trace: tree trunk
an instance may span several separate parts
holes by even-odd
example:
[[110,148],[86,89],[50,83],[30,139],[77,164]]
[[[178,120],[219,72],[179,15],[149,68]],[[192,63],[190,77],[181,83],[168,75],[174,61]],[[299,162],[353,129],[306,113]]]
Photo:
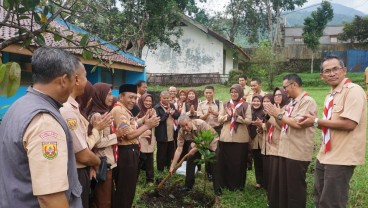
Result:
[[314,64],[314,53],[312,50],[312,54],[311,65],[311,73],[313,73],[313,69],[314,65],[313,62]]

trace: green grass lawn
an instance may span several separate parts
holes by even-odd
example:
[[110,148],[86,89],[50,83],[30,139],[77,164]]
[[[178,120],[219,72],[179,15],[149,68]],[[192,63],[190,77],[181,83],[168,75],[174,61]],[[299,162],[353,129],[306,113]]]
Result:
[[[258,208],[267,207],[266,191],[255,189],[255,181],[254,168],[253,171],[248,171],[247,176],[246,188],[242,191],[233,192],[225,191],[221,197],[216,198],[215,207],[241,207]],[[356,168],[350,184],[349,202],[347,207],[352,208],[361,208],[368,207],[368,169],[367,164]],[[314,207],[313,202],[313,197],[312,193],[313,187],[313,177],[315,158],[318,151],[321,140],[321,134],[320,130],[317,130],[315,138],[315,145],[314,156],[307,172],[308,195],[307,202],[307,207],[310,208]],[[310,96],[314,98],[318,105],[318,111],[319,117],[321,117],[324,99],[329,89],[328,87],[305,87],[304,90],[308,92]],[[145,207],[139,200],[142,193],[149,191],[153,191],[155,187],[153,186],[146,186],[144,182],[145,180],[145,173],[141,171],[135,199],[135,207]],[[214,85],[217,99],[224,101],[230,98],[229,93],[229,86]],[[167,182],[166,186],[169,186],[175,183],[184,184],[184,176],[175,175]],[[202,190],[203,188],[204,179],[203,174],[197,174],[194,189]],[[149,86],[150,90],[166,90],[168,87],[156,86]],[[213,193],[212,184],[208,183],[207,186],[206,192]],[[205,87],[203,86],[196,88],[201,90]],[[367,153],[365,158],[368,158]]]

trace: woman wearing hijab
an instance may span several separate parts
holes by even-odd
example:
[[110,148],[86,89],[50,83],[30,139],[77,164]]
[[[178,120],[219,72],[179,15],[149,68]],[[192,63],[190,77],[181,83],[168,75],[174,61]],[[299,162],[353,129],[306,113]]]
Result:
[[259,126],[257,126],[256,122],[258,122],[262,123],[264,119],[265,115],[263,111],[262,100],[263,97],[260,95],[255,95],[252,99],[252,123],[249,127],[249,132],[251,140],[252,153],[253,157],[254,165],[256,180],[256,188],[260,188],[264,186],[263,179],[263,158],[261,152],[261,150],[263,146],[262,131],[259,131]]
[[175,108],[181,113],[185,102],[187,99],[187,92],[184,90],[180,90],[179,93],[179,97],[176,103],[175,104]]
[[216,172],[215,176],[219,184],[214,186],[216,194],[221,194],[221,188],[226,188],[230,190],[243,190],[245,185],[246,177],[246,164],[250,139],[247,126],[251,124],[252,117],[251,108],[243,99],[244,92],[240,84],[234,84],[230,89],[231,98],[229,101],[224,103],[224,108],[219,113],[218,121],[223,125],[218,146],[218,150],[216,158],[217,162]]
[[187,98],[184,104],[182,109],[181,114],[185,114],[189,116],[191,119],[195,119],[198,118],[197,115],[197,110],[199,102],[198,99],[196,91],[193,89],[189,89],[187,92]]
[[91,84],[88,80],[84,89],[84,93],[80,96],[77,96],[75,100],[77,101],[79,105],[79,109],[82,115],[87,119],[88,115],[88,105],[89,107],[91,100],[93,92],[94,94],[94,89],[92,84]]
[[[98,181],[95,190],[95,203],[97,207],[102,208],[110,208],[113,194],[113,171],[116,166],[117,155],[114,150],[113,146],[117,144],[118,137],[124,136],[125,132],[123,128],[119,129],[114,133],[113,125],[110,125],[100,132],[102,138],[98,141],[89,141],[89,148],[94,150],[95,154],[100,157],[106,157],[107,159],[108,169],[105,181]],[[94,91],[92,95],[92,99],[91,104],[89,108],[89,117],[88,115],[91,124],[109,112],[111,108],[110,108],[113,102],[112,90],[112,86],[110,84],[102,83],[97,83],[93,85]]]
[[[153,183],[154,181],[154,176],[153,153],[155,148],[156,142],[156,140],[154,136],[154,132],[152,132],[149,137],[139,137],[140,149],[140,164],[139,166],[143,168],[146,172],[146,183]],[[152,95],[146,93],[141,96],[138,101],[138,106],[140,110],[139,114],[137,115],[138,119],[138,123],[142,122],[148,111],[150,115],[156,114],[154,109],[152,107],[153,102],[153,98]],[[150,130],[153,131],[154,129]]]
[[[267,146],[269,145],[267,142],[267,133],[270,126],[267,122],[269,120],[270,116],[268,116],[265,112],[264,119],[261,121],[255,123],[258,127],[258,132],[260,137],[262,137],[262,145],[261,152],[263,160],[263,188],[267,189],[268,185],[269,171],[269,164],[270,156],[268,155]],[[274,104],[273,94],[268,94],[264,95],[261,101],[262,105],[262,109],[264,109],[264,106],[270,104]]]
[[[279,177],[278,172],[279,174],[278,153],[278,148],[281,132],[282,127],[278,125],[274,117],[271,116],[267,123],[269,127],[267,133],[265,137],[266,141],[265,154],[267,154],[269,158],[268,160],[269,164],[268,166],[267,181],[267,192],[269,203],[269,207],[279,207]],[[282,87],[276,87],[273,93],[274,103],[282,109],[289,103],[289,99],[285,91]]]

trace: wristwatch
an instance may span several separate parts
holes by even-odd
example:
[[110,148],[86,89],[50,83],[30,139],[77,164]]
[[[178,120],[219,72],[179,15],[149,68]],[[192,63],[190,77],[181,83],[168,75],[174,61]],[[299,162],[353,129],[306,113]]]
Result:
[[315,117],[313,124],[313,125],[316,129],[318,126],[318,120],[320,119],[316,118]]
[[278,120],[282,120],[283,116],[283,114],[278,114],[277,117]]

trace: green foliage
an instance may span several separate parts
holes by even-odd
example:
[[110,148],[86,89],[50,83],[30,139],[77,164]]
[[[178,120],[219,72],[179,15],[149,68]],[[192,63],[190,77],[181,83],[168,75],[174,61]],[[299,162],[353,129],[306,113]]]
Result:
[[352,43],[356,42],[356,41],[362,44],[367,44],[368,42],[368,17],[355,16],[353,21],[350,23],[345,23],[344,25],[343,32],[338,35],[338,39],[344,41],[349,41]]
[[229,72],[228,83],[231,87],[232,84],[238,84],[238,78],[242,73],[243,75],[243,72],[239,70],[232,70]]
[[284,59],[284,58],[281,54],[273,52],[270,43],[266,41],[262,41],[259,45],[251,61],[251,65],[250,68],[249,73],[248,73],[250,77],[254,77],[265,78],[265,80],[264,80],[268,85],[268,89],[273,89],[274,87],[274,79],[275,75],[279,72],[280,67],[279,66],[283,63]]
[[194,138],[193,140],[196,145],[196,147],[201,154],[202,156],[202,158],[196,161],[199,164],[203,164],[207,162],[211,162],[210,163],[214,162],[215,153],[209,149],[211,141],[218,135],[209,130],[205,130],[207,131],[202,131],[197,134]]
[[330,2],[326,1],[322,1],[321,7],[317,8],[317,10],[312,12],[311,17],[307,17],[304,21],[303,35],[303,40],[307,47],[313,51],[314,52],[318,49],[320,36],[321,38],[324,30],[327,25],[328,22],[332,20],[333,16],[333,10]]
[[[193,140],[196,145],[196,147],[202,156],[200,159],[195,160],[196,163],[198,164],[213,163],[215,160],[215,156],[216,156],[215,152],[211,151],[209,148],[212,141],[217,135],[218,134],[214,133],[210,130],[206,130],[198,133],[193,139]],[[206,182],[205,181],[203,188],[203,192],[205,192],[206,184]]]
[[21,69],[18,63],[12,62],[8,62],[8,63],[0,65],[0,96],[3,96],[10,97],[14,95],[18,89],[20,85],[21,73]]

